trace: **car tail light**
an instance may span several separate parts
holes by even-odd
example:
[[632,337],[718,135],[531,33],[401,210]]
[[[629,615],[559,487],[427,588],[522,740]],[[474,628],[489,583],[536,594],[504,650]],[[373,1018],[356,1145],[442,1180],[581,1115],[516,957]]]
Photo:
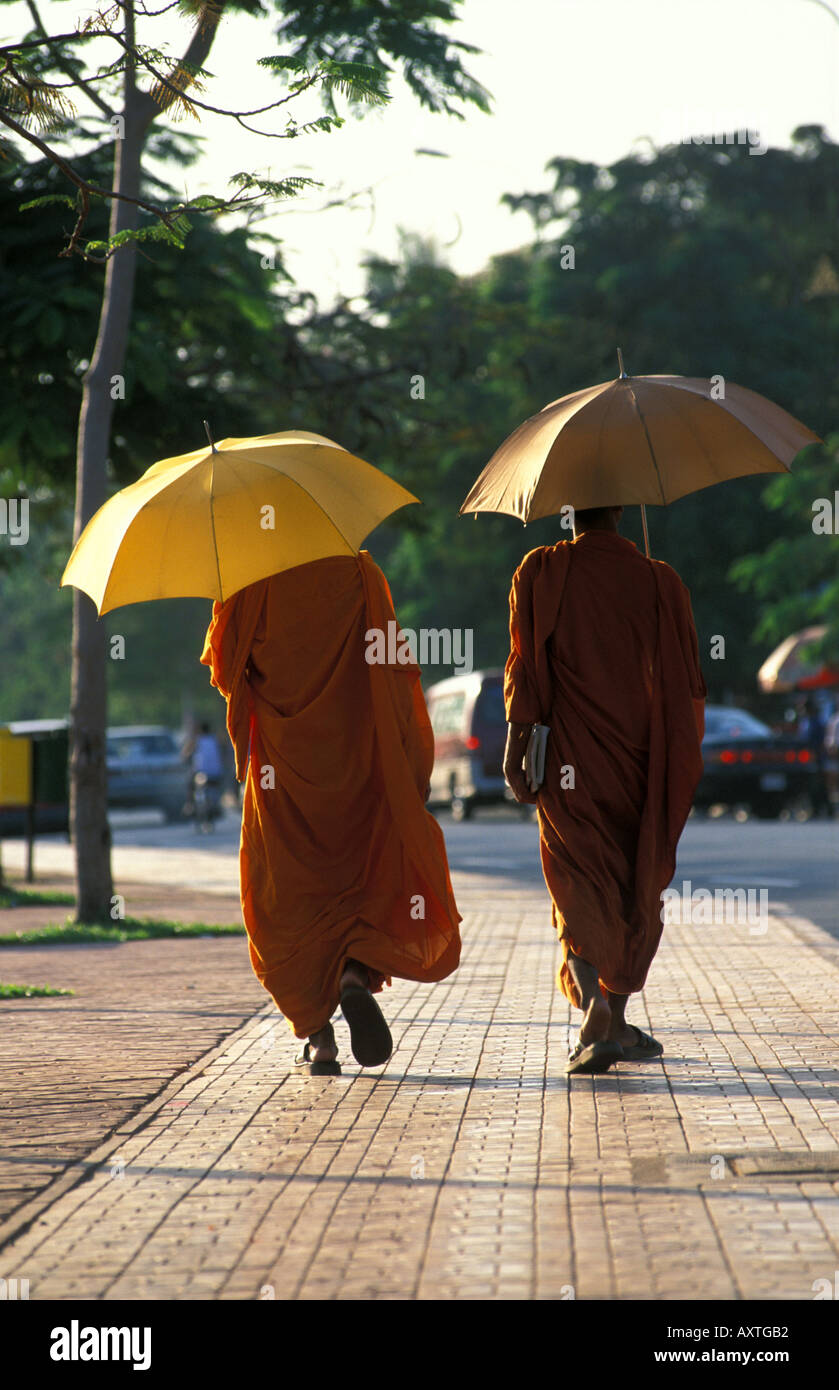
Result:
[[719,753],[719,758],[722,763],[730,764],[736,762],[738,759],[738,755],[736,751],[732,749],[724,749]]
[[784,757],[786,762],[790,763],[796,761],[796,754],[794,749],[790,749],[785,752]]
[[751,750],[744,750],[741,756],[741,760],[746,763],[753,761],[754,755]]
[[797,756],[799,762],[806,763],[811,760],[811,753],[809,749],[799,749]]
[[480,746],[480,739],[472,734],[465,739],[465,747],[470,751],[476,751]]

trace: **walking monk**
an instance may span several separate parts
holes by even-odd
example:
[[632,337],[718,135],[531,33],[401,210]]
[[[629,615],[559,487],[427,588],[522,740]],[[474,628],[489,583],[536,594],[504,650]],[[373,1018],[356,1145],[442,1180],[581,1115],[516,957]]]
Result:
[[442,832],[424,806],[433,760],[433,740],[417,668],[401,643],[392,664],[370,659],[389,644],[373,642],[371,634],[395,632],[397,625],[387,580],[365,550],[356,556],[324,557],[245,587],[223,604],[215,602],[202,659],[228,703],[227,726],[235,752],[237,779],[245,782],[240,858],[241,898],[252,966],[299,1039],[309,1039],[296,1060],[318,1074],[340,1073],[331,1016],[339,1004],[349,1027],[353,1054],[362,1067],[383,1064],[393,1052],[390,1032],[374,996],[393,976],[423,982],[442,980],[459,965],[459,917],[452,892]]
[[[676,849],[702,770],[705,689],[688,591],[667,563],[646,560],[617,530],[622,506],[576,511],[573,540],[530,551],[514,575],[510,600],[511,651],[505,671],[505,699],[509,727],[504,773],[518,801],[538,804],[542,864],[562,951],[557,986],[584,1015],[578,1040],[569,1058],[568,1073],[605,1071],[617,1059],[642,1060],[662,1055],[661,1044],[624,1020],[628,996],[642,989],[662,933],[661,896],[675,870]],[[533,723],[548,725],[544,781],[537,795],[530,790],[521,765]]]

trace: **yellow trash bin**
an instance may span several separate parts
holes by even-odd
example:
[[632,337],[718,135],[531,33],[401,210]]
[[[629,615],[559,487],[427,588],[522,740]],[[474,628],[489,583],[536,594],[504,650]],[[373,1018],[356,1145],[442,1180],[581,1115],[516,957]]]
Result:
[[0,726],[0,807],[25,807],[31,804],[32,797],[32,738],[13,735],[8,728]]

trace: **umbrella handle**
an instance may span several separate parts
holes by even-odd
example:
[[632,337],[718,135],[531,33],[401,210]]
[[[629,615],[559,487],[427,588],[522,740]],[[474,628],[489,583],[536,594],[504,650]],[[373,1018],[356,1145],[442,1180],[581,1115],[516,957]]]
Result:
[[641,503],[640,506],[643,531],[646,555],[647,558],[651,558],[650,553],[649,539],[646,514],[646,509],[645,504]]

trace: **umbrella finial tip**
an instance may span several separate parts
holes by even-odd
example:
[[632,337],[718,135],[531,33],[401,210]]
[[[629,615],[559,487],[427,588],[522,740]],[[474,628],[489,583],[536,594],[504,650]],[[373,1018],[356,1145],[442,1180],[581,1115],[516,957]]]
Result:
[[628,375],[625,369],[622,352],[620,347],[617,348],[617,353],[619,368],[619,375],[620,379],[626,378]]
[[217,450],[213,439],[208,421],[205,419],[203,422],[208,441],[213,452],[217,452]]

